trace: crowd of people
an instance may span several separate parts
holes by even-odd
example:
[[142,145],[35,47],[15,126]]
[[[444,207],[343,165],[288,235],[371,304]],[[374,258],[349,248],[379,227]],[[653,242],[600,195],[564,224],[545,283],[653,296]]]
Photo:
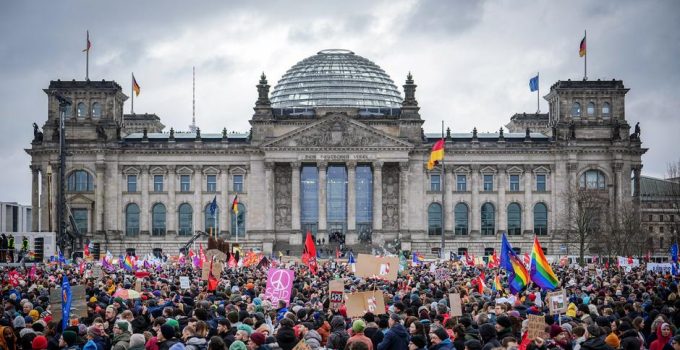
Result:
[[[492,288],[494,276],[502,273],[449,261],[414,264],[400,272],[396,281],[356,277],[346,262],[329,260],[320,263],[316,275],[301,263],[279,263],[279,267],[294,270],[295,278],[289,300],[273,303],[265,297],[268,266],[224,267],[215,291],[208,291],[208,284],[193,265],[168,261],[159,267],[146,270],[142,277],[121,269],[93,277],[91,261],[85,270],[76,263],[1,268],[3,313],[0,319],[0,350],[237,350],[345,349],[358,350],[419,349],[442,350],[680,350],[680,336],[676,336],[680,318],[680,302],[677,276],[647,271],[644,265],[627,271],[614,267],[583,268],[578,266],[553,266],[567,297],[565,314],[550,315],[545,291],[531,285],[515,296],[503,288]],[[344,292],[379,291],[384,296],[385,310],[348,318],[346,306],[330,307],[328,281],[344,279]],[[73,310],[67,323],[53,317],[61,304],[50,300],[50,292],[59,286],[65,275],[71,286],[84,285],[86,310]],[[528,315],[540,315],[545,321],[544,333],[528,337]],[[141,280],[140,296],[126,299],[114,296],[118,290],[135,288],[137,277]],[[460,293],[462,316],[452,315],[449,293]],[[429,264],[447,269],[446,277],[436,276]],[[189,277],[189,288],[181,288],[180,276]],[[480,273],[486,273],[486,287],[480,284]]]

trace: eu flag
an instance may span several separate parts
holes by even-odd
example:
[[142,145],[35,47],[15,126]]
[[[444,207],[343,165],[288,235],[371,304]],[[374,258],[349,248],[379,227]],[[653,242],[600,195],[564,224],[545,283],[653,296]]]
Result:
[[210,215],[214,217],[216,212],[217,208],[216,196],[215,196],[209,207]]
[[538,90],[539,88],[539,77],[537,74],[536,76],[530,79],[529,83],[530,91],[533,92]]
[[64,275],[61,288],[62,300],[62,329],[66,329],[69,325],[70,314],[72,298],[72,295],[69,281],[67,276]]

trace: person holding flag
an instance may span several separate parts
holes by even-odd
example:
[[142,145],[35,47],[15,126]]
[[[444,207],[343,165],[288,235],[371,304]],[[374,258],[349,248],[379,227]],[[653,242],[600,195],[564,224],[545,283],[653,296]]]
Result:
[[64,275],[63,278],[61,287],[62,301],[62,329],[66,329],[69,325],[70,315],[72,300],[72,294],[69,281],[68,276]]
[[317,254],[314,240],[312,237],[311,232],[308,231],[306,237],[305,244],[302,256],[302,262],[306,264],[309,268],[310,272],[316,276],[318,267],[317,264]]

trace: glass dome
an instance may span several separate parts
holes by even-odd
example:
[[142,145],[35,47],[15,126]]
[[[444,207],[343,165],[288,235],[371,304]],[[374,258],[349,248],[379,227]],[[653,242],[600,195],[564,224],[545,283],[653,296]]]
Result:
[[272,108],[312,107],[400,108],[402,102],[402,98],[393,81],[380,67],[371,61],[355,54],[350,50],[333,49],[321,51],[299,62],[287,71],[275,87],[271,95]]

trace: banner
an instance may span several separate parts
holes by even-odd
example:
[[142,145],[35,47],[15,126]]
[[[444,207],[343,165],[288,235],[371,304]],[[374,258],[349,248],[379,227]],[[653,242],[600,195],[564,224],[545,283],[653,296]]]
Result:
[[368,291],[366,292],[360,292],[347,295],[346,303],[347,315],[349,317],[362,317],[365,313],[370,312],[376,315],[384,314],[386,313],[385,309],[384,298],[382,291]]
[[275,308],[278,308],[278,304],[279,300],[283,300],[286,304],[286,307],[289,303],[294,279],[294,271],[292,270],[278,269],[272,268],[268,271],[265,295],[265,299],[270,300]]
[[343,303],[344,284],[344,280],[340,279],[329,281],[329,298],[330,302],[329,309],[336,309],[340,308]]
[[668,274],[672,273],[672,264],[670,263],[648,263],[646,268],[648,272],[660,273],[664,274]]
[[632,268],[638,267],[639,265],[639,259],[636,259],[618,256],[617,259],[618,266],[622,268],[627,272],[630,272]]
[[355,275],[359,277],[368,278],[375,278],[390,281],[396,281],[399,268],[399,258],[395,256],[391,257],[378,257],[367,254],[359,254],[357,261]]

